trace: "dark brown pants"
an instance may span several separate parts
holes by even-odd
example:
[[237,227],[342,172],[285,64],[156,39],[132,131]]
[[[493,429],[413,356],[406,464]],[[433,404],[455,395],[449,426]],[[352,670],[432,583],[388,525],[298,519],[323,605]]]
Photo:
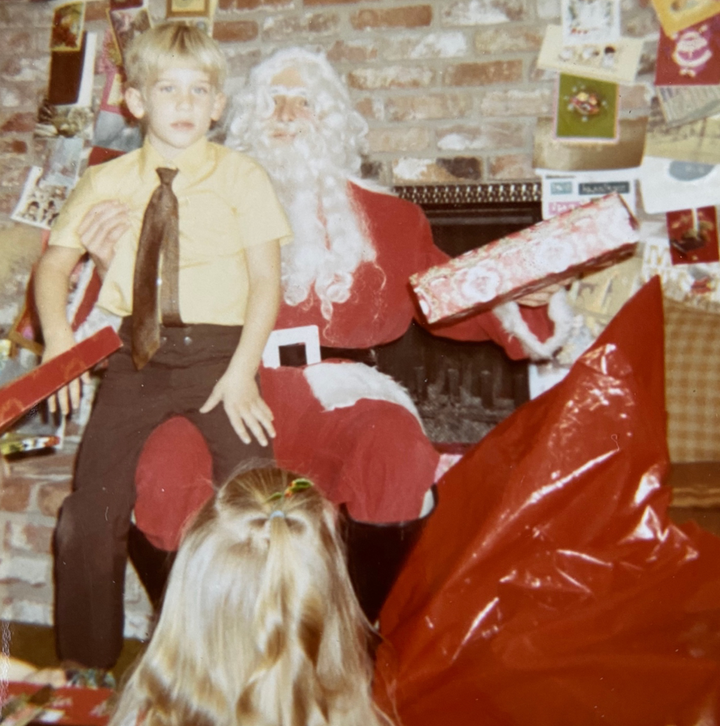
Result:
[[272,458],[272,449],[258,444],[243,445],[231,425],[221,404],[205,415],[198,412],[228,364],[240,338],[241,328],[206,325],[162,329],[162,346],[143,370],[136,371],[130,355],[128,318],[119,330],[124,347],[112,356],[98,393],[78,454],[73,493],[64,501],[55,533],[56,630],[59,656],[92,667],[112,667],[120,654],[123,640],[123,601],[128,532],[135,499],[134,477],[137,463],[145,441],[156,426],[169,417],[180,414],[191,420],[205,437],[213,457],[214,481],[220,484],[242,462],[255,457],[266,460]]

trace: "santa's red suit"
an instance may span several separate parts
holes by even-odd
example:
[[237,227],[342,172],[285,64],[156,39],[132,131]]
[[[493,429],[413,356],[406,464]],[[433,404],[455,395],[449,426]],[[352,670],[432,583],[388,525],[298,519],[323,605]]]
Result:
[[[273,448],[279,465],[311,477],[335,504],[346,503],[353,518],[383,523],[417,518],[423,497],[433,482],[439,456],[412,412],[396,403],[372,398],[383,394],[370,390],[364,395],[356,374],[358,365],[337,361],[337,365],[351,365],[357,403],[327,410],[308,383],[307,368],[261,369],[261,392],[274,414],[277,433]],[[330,321],[322,317],[319,299],[314,295],[298,306],[282,305],[275,329],[317,324],[321,347],[363,349],[393,341],[404,335],[414,317],[423,323],[408,283],[410,275],[446,261],[449,257],[434,245],[428,220],[418,206],[392,195],[349,184],[355,207],[363,214],[377,254],[375,262],[365,262],[356,270],[349,300],[334,304]],[[181,501],[166,490],[164,504],[157,486],[159,461],[172,461],[179,444],[171,429],[178,422],[167,422],[149,441],[138,470],[138,502],[135,509],[138,523],[154,543],[169,549],[168,544],[175,541],[178,522],[184,520],[184,514],[171,515]],[[526,357],[518,340],[505,332],[497,318],[489,311],[453,324],[428,327],[435,334],[460,340],[495,340],[513,358]],[[523,308],[523,318],[541,341],[549,336],[552,328],[544,309]],[[176,475],[188,477],[183,470]]]
[[[351,297],[346,302],[333,305],[332,319],[328,321],[322,317],[319,300],[314,294],[302,304],[294,307],[283,304],[275,328],[283,328],[315,324],[319,328],[321,345],[342,348],[363,349],[397,340],[407,331],[413,317],[423,324],[423,318],[416,307],[409,283],[410,275],[447,261],[450,257],[434,245],[430,226],[422,209],[415,204],[386,193],[371,191],[351,183],[349,189],[355,207],[365,215],[367,228],[376,250],[376,263],[363,263],[355,273]],[[519,341],[506,333],[495,316],[487,312],[450,325],[435,325],[428,327],[434,334],[459,340],[480,341],[490,339],[500,344],[513,359],[527,357]],[[523,312],[527,323],[541,339],[547,337],[551,331],[545,311],[527,308]]]

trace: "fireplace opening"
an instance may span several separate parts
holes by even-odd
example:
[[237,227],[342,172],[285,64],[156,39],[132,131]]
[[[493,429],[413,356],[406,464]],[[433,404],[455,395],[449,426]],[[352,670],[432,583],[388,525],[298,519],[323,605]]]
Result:
[[[458,342],[434,336],[414,322],[406,334],[398,341],[374,348],[372,352],[378,369],[390,375],[408,390],[420,413],[428,436],[434,443],[446,445],[475,443],[529,398],[527,361],[511,361],[495,342]],[[398,195],[420,205],[429,219],[435,244],[451,256],[456,256],[541,221],[540,185],[533,182],[519,184],[494,184],[466,186],[397,187]]]

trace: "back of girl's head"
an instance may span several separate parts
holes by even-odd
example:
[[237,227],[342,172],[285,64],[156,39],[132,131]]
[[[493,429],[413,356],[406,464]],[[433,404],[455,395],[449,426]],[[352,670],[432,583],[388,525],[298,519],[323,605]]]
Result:
[[142,90],[153,84],[164,70],[170,67],[187,67],[196,68],[207,73],[213,86],[218,91],[222,90],[227,72],[226,60],[217,43],[198,27],[180,22],[169,22],[154,27],[134,37],[124,54],[124,66],[126,74],[127,86]]
[[144,726],[235,726],[312,726],[323,724],[370,726],[385,721],[372,705],[370,690],[372,667],[366,648],[366,624],[349,583],[334,509],[308,481],[273,467],[248,471],[229,480],[198,514],[185,535],[172,570],[162,612],[150,645],[125,689],[114,722],[120,724],[135,709],[147,714]]

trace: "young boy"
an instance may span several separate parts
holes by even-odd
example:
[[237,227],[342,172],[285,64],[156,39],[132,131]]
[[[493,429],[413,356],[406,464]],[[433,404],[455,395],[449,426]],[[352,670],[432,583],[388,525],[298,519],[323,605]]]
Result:
[[[122,647],[124,576],[127,558],[127,537],[134,500],[134,469],[147,436],[161,421],[175,414],[185,415],[202,430],[213,456],[215,482],[222,482],[242,460],[269,452],[262,448],[274,434],[272,414],[260,396],[255,378],[265,343],[274,324],[280,297],[279,247],[291,238],[290,228],[263,169],[246,156],[210,142],[204,136],[224,110],[225,61],[219,47],[199,29],[181,24],[164,24],[137,37],[126,54],[127,108],[144,124],[144,147],[86,172],[63,209],[36,274],[36,299],[45,342],[44,361],[56,356],[75,344],[65,313],[69,276],[83,253],[77,227],[87,211],[99,201],[116,200],[129,209],[129,228],[117,242],[116,254],[105,277],[98,305],[123,317],[120,332],[124,347],[111,357],[79,450],[73,493],[64,501],[55,534],[56,623],[60,658],[88,667],[106,669],[115,663]],[[160,268],[143,277],[146,240],[153,226],[163,234]],[[59,394],[58,402],[63,414],[79,404],[78,380]],[[172,228],[179,229],[179,261],[172,251]],[[166,211],[149,208],[159,193]],[[149,316],[144,313],[147,301],[156,306]]]

